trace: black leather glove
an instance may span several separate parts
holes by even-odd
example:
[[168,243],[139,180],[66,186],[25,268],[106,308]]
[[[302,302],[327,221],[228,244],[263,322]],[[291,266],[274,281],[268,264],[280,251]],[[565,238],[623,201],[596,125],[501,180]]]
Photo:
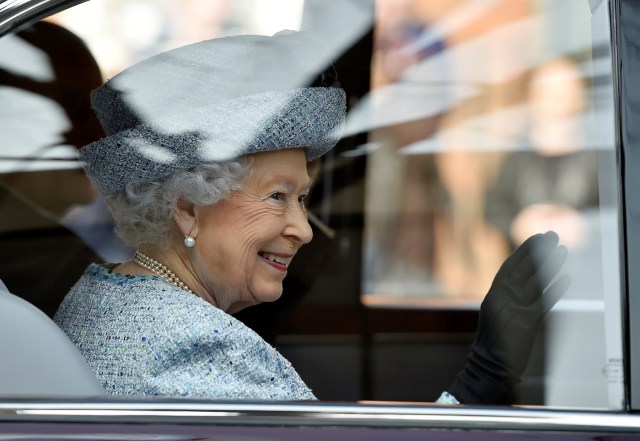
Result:
[[464,368],[457,376],[448,391],[463,404],[509,404],[513,390],[513,386],[520,382],[520,377],[528,364],[534,339],[547,313],[569,287],[569,277],[565,275],[553,280],[567,257],[567,247],[558,246],[558,235],[553,232],[531,236],[505,261],[499,270],[481,306],[476,337]]

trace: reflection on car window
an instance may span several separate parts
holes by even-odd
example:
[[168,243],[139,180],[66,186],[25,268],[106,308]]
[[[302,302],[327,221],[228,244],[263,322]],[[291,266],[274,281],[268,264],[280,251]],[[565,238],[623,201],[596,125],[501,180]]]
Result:
[[[12,110],[0,119],[3,150],[0,163],[1,218],[0,277],[11,290],[53,316],[62,298],[91,262],[125,262],[134,254],[113,232],[113,221],[102,196],[96,192],[77,165],[76,149],[104,136],[89,108],[88,91],[131,65],[166,50],[212,38],[244,34],[270,35],[280,30],[311,30],[322,35],[317,64],[334,61],[349,107],[342,140],[335,149],[309,167],[314,184],[306,200],[314,240],[300,249],[285,281],[283,298],[234,314],[289,359],[316,396],[330,400],[433,401],[464,364],[474,335],[479,307],[503,261],[531,235],[554,230],[570,254],[562,270],[571,276],[571,286],[549,315],[512,403],[619,409],[623,404],[620,311],[616,196],[609,193],[615,181],[613,124],[608,49],[608,19],[584,1],[411,1],[337,2],[328,6],[319,1],[87,1],[27,30],[0,39],[0,93]],[[36,35],[59,27],[79,35],[96,64],[86,73],[63,57],[59,63]],[[81,89],[77,98],[72,98],[68,77]]]
[[0,123],[3,149],[0,176],[2,235],[0,275],[13,292],[34,303],[52,317],[61,299],[90,262],[97,258],[95,252],[61,222],[65,213],[76,204],[90,204],[95,197],[95,191],[76,161],[77,149],[103,136],[99,123],[91,111],[88,93],[103,82],[100,69],[83,41],[65,28],[51,23],[41,22],[28,29],[2,39],[0,49],[3,53],[1,70],[0,93],[6,110]]

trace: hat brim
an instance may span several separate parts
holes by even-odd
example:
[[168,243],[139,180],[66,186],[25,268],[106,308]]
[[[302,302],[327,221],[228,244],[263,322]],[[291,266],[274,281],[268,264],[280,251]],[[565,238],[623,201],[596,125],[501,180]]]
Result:
[[345,93],[342,89],[329,87],[310,87],[283,91],[266,92],[242,97],[213,105],[190,108],[185,118],[156,118],[153,125],[144,123],[129,129],[121,131],[88,145],[80,150],[80,158],[86,173],[99,191],[107,196],[123,191],[128,184],[148,182],[160,180],[181,169],[189,169],[202,162],[223,161],[254,153],[292,148],[303,148],[309,161],[322,155],[335,146],[343,129],[346,107]]

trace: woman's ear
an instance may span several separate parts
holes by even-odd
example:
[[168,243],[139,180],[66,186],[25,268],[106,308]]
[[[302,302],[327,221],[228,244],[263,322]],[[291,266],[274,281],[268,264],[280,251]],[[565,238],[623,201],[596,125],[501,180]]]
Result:
[[198,211],[196,205],[181,198],[178,201],[174,216],[175,223],[183,236],[189,235],[195,238],[197,236],[198,226]]

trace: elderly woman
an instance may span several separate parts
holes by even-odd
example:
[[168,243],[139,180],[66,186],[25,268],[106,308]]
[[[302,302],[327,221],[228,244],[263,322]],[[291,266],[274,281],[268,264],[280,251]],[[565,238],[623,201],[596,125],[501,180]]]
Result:
[[[157,55],[125,70],[93,93],[94,108],[108,136],[80,150],[86,172],[107,201],[122,239],[136,250],[133,260],[121,264],[91,265],[65,299],[54,319],[83,352],[108,392],[121,395],[147,395],[234,399],[315,399],[289,362],[255,333],[230,315],[248,306],[279,299],[287,269],[300,247],[313,239],[304,204],[311,185],[306,164],[334,146],[345,116],[345,96],[331,69],[315,78],[313,41],[301,34],[286,32],[271,37],[243,36],[210,40]],[[484,303],[478,337],[466,366],[439,402],[500,402],[523,370],[538,323],[557,298],[558,289],[544,291],[557,269],[539,279],[533,251],[548,259],[548,267],[557,268],[565,256],[556,236],[552,233],[534,236],[505,263]]]

